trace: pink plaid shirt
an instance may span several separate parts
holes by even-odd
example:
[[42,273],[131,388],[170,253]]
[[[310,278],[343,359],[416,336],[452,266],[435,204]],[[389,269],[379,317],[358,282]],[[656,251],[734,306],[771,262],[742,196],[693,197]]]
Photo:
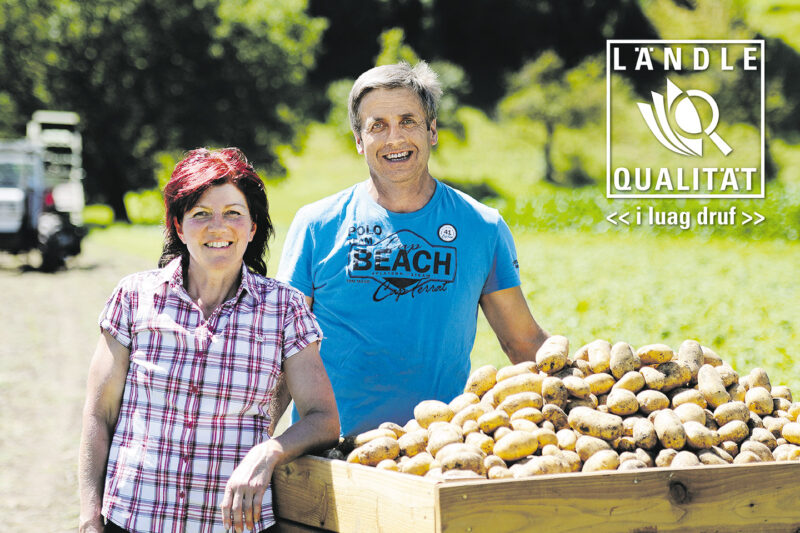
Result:
[[[230,474],[253,446],[268,439],[269,418],[267,410],[284,360],[323,336],[301,293],[281,282],[252,273],[243,264],[241,284],[235,296],[217,308],[207,320],[184,289],[180,258],[161,269],[134,274],[121,280],[100,316],[100,326],[130,350],[130,364],[118,419],[109,453],[102,512],[107,519],[134,533],[200,533],[224,531],[219,507]],[[256,532],[265,529],[274,522],[270,489],[266,494]]]

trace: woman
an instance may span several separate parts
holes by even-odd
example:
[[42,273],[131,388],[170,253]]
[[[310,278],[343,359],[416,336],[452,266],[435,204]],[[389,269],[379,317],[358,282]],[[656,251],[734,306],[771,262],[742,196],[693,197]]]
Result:
[[[264,252],[272,231],[264,185],[239,149],[193,150],[176,167],[165,189],[166,238],[158,269],[125,277],[114,291],[100,317],[101,334],[89,371],[80,454],[81,532],[122,531],[140,532],[244,530],[262,531],[273,523],[269,482],[275,467],[313,448],[330,447],[339,437],[339,422],[332,390],[319,356],[320,331],[301,293],[265,276]],[[268,437],[270,401],[282,373],[302,418],[275,439]]]

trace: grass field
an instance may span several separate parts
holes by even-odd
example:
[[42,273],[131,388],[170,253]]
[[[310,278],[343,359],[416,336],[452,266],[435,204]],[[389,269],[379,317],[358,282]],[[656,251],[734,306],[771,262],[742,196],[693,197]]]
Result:
[[[619,232],[598,235],[575,232],[552,232],[518,228],[514,230],[523,280],[523,288],[535,317],[546,330],[569,337],[573,350],[597,337],[613,341],[625,340],[635,346],[662,341],[676,347],[685,339],[692,338],[714,349],[742,373],[758,365],[765,368],[775,381],[800,389],[800,368],[794,364],[795,349],[800,345],[800,285],[796,273],[800,258],[800,244],[786,241],[747,241],[729,238],[712,239]],[[89,239],[99,244],[147,258],[156,263],[160,249],[161,229],[153,226],[117,226],[93,232]],[[481,316],[472,364],[507,364],[493,333]],[[277,238],[271,245],[272,252],[268,267],[270,273],[275,273],[288,221],[277,219]]]
[[[612,204],[594,187],[574,190],[544,187],[538,180],[542,163],[539,149],[541,131],[527,123],[494,123],[478,111],[465,109],[460,113],[467,132],[462,139],[447,131],[440,132],[440,146],[432,157],[431,170],[435,176],[471,186],[484,185],[499,195],[486,200],[502,210],[512,226],[521,266],[523,288],[535,317],[547,331],[568,336],[574,349],[596,338],[627,341],[635,346],[662,341],[676,347],[690,337],[714,349],[741,371],[762,365],[778,382],[800,386],[800,371],[793,363],[794,350],[800,345],[800,284],[795,273],[800,262],[800,241],[785,233],[798,230],[796,211],[800,205],[800,182],[792,169],[799,150],[781,142],[776,153],[784,171],[765,202],[747,205],[769,215],[768,221],[749,233],[710,228],[681,232],[609,225],[603,217],[624,204]],[[307,131],[299,151],[284,147],[279,152],[288,176],[267,181],[276,239],[270,244],[269,273],[275,273],[286,232],[297,208],[367,178],[366,167],[354,148],[352,138],[340,128],[314,123]],[[99,244],[156,260],[160,252],[161,229],[155,226],[114,226],[91,235]],[[472,364],[504,364],[505,359],[491,331],[481,315]],[[673,207],[697,210],[698,205],[683,201]]]
[[[537,147],[542,133],[528,123],[495,123],[478,111],[465,109],[460,113],[467,132],[462,139],[447,131],[440,132],[440,146],[432,157],[431,170],[436,177],[460,181],[468,187],[484,184],[500,195],[486,200],[500,209],[512,226],[521,266],[523,288],[535,317],[547,331],[569,336],[573,350],[594,339],[625,340],[635,346],[662,341],[676,347],[690,337],[714,349],[741,372],[762,365],[779,382],[800,387],[800,369],[793,364],[794,351],[800,344],[800,285],[796,273],[800,258],[800,242],[787,231],[797,235],[800,186],[793,164],[797,159],[797,146],[777,142],[776,156],[784,171],[765,201],[750,200],[748,206],[768,215],[768,221],[749,232],[713,229],[670,232],[610,225],[603,217],[623,204],[611,204],[598,189],[555,189],[538,183],[542,161]],[[299,151],[284,147],[279,152],[288,177],[268,180],[268,193],[277,237],[270,245],[269,273],[275,273],[285,233],[297,208],[367,178],[366,167],[346,130],[314,123],[307,131]],[[91,234],[102,244],[157,261],[162,230],[153,226],[114,227]],[[473,355],[473,364],[504,364],[505,359],[487,323],[481,317]],[[678,208],[698,209],[699,201],[675,203]]]
[[[535,317],[547,331],[568,336],[572,352],[594,338],[628,342],[635,346],[662,341],[675,347],[689,337],[713,348],[742,374],[759,365],[767,370],[773,384],[785,384],[800,392],[800,369],[793,362],[800,340],[800,283],[796,274],[800,258],[800,241],[781,234],[781,227],[797,230],[798,180],[795,174],[779,186],[794,191],[794,200],[770,199],[776,206],[766,223],[783,225],[758,234],[670,233],[608,225],[603,219],[610,206],[603,196],[590,190],[557,190],[535,183],[536,155],[518,139],[484,159],[473,154],[481,144],[497,146],[509,132],[489,125],[481,130],[485,137],[447,138],[446,143],[459,143],[454,151],[439,150],[431,167],[435,176],[450,179],[463,175],[467,184],[486,184],[501,195],[488,200],[503,211],[514,232],[522,274],[522,287]],[[124,274],[155,266],[161,250],[162,230],[158,225],[113,225],[91,231],[82,254],[70,262],[70,269],[51,275],[19,269],[18,260],[0,256],[0,286],[9,302],[25,302],[0,309],[7,332],[0,353],[0,466],[6,474],[0,480],[0,530],[73,531],[77,521],[76,464],[81,409],[89,360],[97,334],[96,317],[111,289]],[[289,177],[269,180],[268,191],[277,238],[270,245],[269,273],[275,273],[289,223],[299,207],[366,178],[366,169],[347,137],[317,124],[311,128],[299,153],[286,148],[280,151]],[[491,330],[479,312],[479,327],[472,355],[473,365],[508,364]],[[518,159],[509,161],[510,174],[495,177],[490,168],[515,154]]]
[[[777,382],[800,387],[800,372],[793,360],[800,336],[800,320],[797,303],[800,296],[800,285],[796,277],[796,266],[800,260],[800,245],[778,241],[748,243],[731,239],[712,240],[612,234],[599,236],[576,233],[540,234],[517,232],[516,237],[523,277],[523,288],[535,316],[549,332],[563,334],[570,338],[573,350],[599,337],[613,342],[623,340],[635,346],[662,341],[676,348],[685,339],[695,339],[715,350],[742,373],[756,366],[764,367]],[[473,364],[485,362],[501,363],[503,359],[487,326],[482,325],[473,354]]]

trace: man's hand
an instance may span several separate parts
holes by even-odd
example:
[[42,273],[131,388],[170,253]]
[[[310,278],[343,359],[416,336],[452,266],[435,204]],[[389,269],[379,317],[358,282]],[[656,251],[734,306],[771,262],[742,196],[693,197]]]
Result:
[[535,354],[549,335],[541,329],[532,316],[520,287],[518,286],[483,295],[479,301],[484,314],[495,333],[504,351],[511,362],[515,364],[524,361],[535,361]]
[[252,448],[233,472],[227,483],[221,508],[224,526],[227,530],[233,526],[237,533],[243,533],[245,525],[249,530],[255,529],[255,524],[260,519],[263,497],[269,485],[274,468],[277,463],[278,450],[274,450],[277,441],[271,440]]

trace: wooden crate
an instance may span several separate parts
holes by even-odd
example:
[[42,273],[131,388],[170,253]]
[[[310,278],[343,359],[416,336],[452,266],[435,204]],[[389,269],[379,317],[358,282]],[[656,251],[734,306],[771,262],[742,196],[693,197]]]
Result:
[[800,533],[800,463],[789,462],[669,469],[657,468],[634,471],[551,475],[519,480],[473,480],[438,482],[425,478],[315,457],[305,456],[278,468],[273,477],[274,494],[278,516],[282,519],[336,532],[431,533],[447,532],[498,533],[531,531],[552,532],[634,532],[641,533],[697,531],[786,532]]

